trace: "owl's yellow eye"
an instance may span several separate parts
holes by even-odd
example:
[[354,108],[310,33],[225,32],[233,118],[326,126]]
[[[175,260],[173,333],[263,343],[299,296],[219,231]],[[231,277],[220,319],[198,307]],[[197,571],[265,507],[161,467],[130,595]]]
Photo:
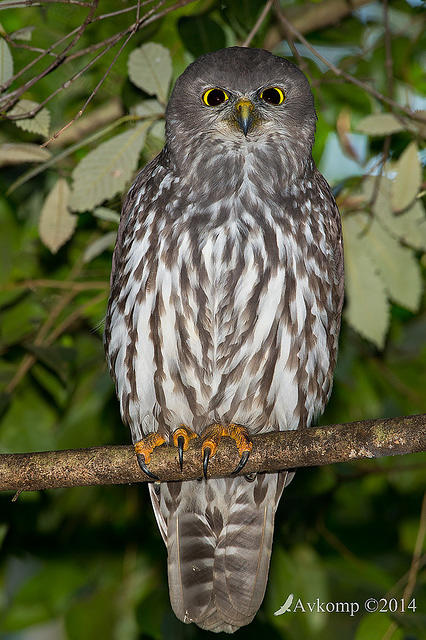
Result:
[[285,98],[284,93],[280,88],[276,87],[270,87],[263,90],[260,95],[260,98],[266,102],[273,105],[279,105],[283,103]]
[[204,93],[202,97],[203,101],[207,106],[214,107],[219,105],[223,103],[228,100],[228,96],[224,90],[217,88],[213,88],[208,90]]

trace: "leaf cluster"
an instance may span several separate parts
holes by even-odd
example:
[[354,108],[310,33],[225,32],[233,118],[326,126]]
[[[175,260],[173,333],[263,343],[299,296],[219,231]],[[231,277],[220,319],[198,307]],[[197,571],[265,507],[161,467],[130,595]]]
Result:
[[[205,0],[181,6],[133,35],[80,118],[67,128],[112,61],[117,50],[111,50],[79,78],[54,96],[33,118],[4,119],[0,128],[0,448],[6,452],[58,449],[128,442],[103,357],[102,334],[111,259],[122,197],[138,170],[161,150],[164,142],[164,108],[174,79],[195,56],[225,46],[240,44],[248,37],[265,5],[263,0]],[[346,256],[346,306],[333,394],[322,424],[424,412],[426,325],[423,286],[426,238],[424,204],[424,124],[330,72],[310,50],[297,43],[293,49],[272,8],[249,43],[290,57],[295,54],[312,84],[319,117],[314,158],[334,190],[342,216]],[[138,638],[201,637],[202,632],[176,621],[169,607],[164,553],[145,490],[135,487],[97,488],[23,494],[13,504],[8,496],[0,497],[0,638],[44,638],[90,640],[101,634],[105,639],[134,640]],[[424,459],[415,454],[400,460],[361,462],[299,472],[286,491],[278,512],[271,575],[265,603],[253,624],[238,635],[289,639],[382,638],[392,621],[398,627],[392,638],[424,638],[425,580],[420,572],[413,588],[419,609],[412,614],[311,614],[273,615],[291,592],[304,599],[359,601],[392,593],[401,598],[418,538],[420,503],[425,482]],[[387,28],[384,22],[383,3],[360,3],[337,24],[331,20],[337,2],[281,2],[283,12],[326,59],[418,115],[425,111],[422,65],[424,34],[419,8],[402,0],[389,3]],[[82,24],[88,8],[66,3],[1,11],[0,84],[27,65],[41,50]],[[91,57],[92,52],[43,77],[11,108],[17,117],[40,105]],[[83,50],[126,29],[135,18],[135,9],[94,23],[78,42]],[[386,36],[391,32],[392,96],[387,69]],[[100,11],[106,14],[119,10],[114,0],[102,0]],[[62,129],[62,134],[43,147],[39,146]],[[144,16],[155,5],[141,3]],[[23,79],[41,71],[37,64]]]

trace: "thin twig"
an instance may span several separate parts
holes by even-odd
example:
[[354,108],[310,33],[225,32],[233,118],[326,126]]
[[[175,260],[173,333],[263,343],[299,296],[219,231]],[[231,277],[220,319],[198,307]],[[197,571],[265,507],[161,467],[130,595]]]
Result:
[[37,288],[70,289],[81,291],[102,289],[108,287],[108,283],[105,281],[94,281],[80,282],[65,280],[66,281],[43,279],[35,279],[29,280],[19,281],[15,283],[1,287],[0,286],[0,291],[7,291],[22,288],[34,289]]
[[[283,25],[285,34],[288,44],[297,63],[302,70],[306,73],[307,69],[307,65],[304,59],[303,59],[294,43],[294,40],[291,32],[286,28],[284,24]],[[275,13],[280,13],[281,9],[279,4],[279,0],[274,0],[274,9]]]
[[254,37],[257,33],[270,10],[274,1],[275,0],[268,0],[265,5],[261,12],[252,29],[245,40],[242,45],[244,47],[249,47]]
[[8,188],[6,195],[10,194],[20,186],[29,180],[38,175],[61,160],[69,156],[77,150],[94,142],[116,128],[128,122],[135,122],[144,118],[131,114],[122,117],[100,130],[96,132],[87,138],[68,147],[45,162],[24,173]]
[[361,81],[337,67],[321,55],[287,19],[278,6],[277,11],[277,16],[284,27],[289,31],[312,53],[322,62],[326,65],[329,70],[338,77],[342,77],[347,81],[359,87],[380,101],[392,107],[393,109],[401,111],[414,120],[426,123],[426,119],[409,108],[399,104],[390,98],[387,97],[369,85]]
[[90,7],[91,3],[80,0],[17,0],[10,2],[4,2],[0,4],[0,9],[12,8],[17,7],[27,8],[33,6],[39,6],[42,4],[47,4],[51,3],[60,4],[65,4],[76,5],[86,7]]
[[[34,340],[34,344],[38,346],[42,345],[45,338],[57,318],[63,310],[72,300],[78,293],[77,289],[66,292],[60,299],[56,305],[52,308],[48,316],[43,324],[40,328]],[[11,394],[25,375],[31,368],[37,359],[34,354],[26,354],[23,358],[15,374],[10,381],[5,390],[6,394]],[[72,269],[70,273],[70,279],[75,278],[81,270],[81,263],[77,262]]]
[[[13,98],[3,107],[6,109],[14,105],[22,94],[38,82],[41,77],[45,77],[60,65],[69,50],[72,49],[82,36],[85,30],[90,23],[93,16],[98,6],[99,0],[92,0],[88,14],[83,22],[77,30],[75,35],[71,41],[52,63],[40,74],[32,78],[25,83],[13,93]],[[34,109],[32,115],[36,115],[39,109]],[[0,86],[0,91],[3,89]]]
[[44,343],[47,346],[49,346],[73,324],[77,319],[81,317],[86,310],[100,302],[106,298],[108,292],[104,291],[87,301],[83,304],[79,306],[76,310],[64,319],[49,335],[46,339]]
[[[409,577],[410,571],[409,569],[387,592],[384,597],[388,599],[394,596],[399,593],[402,587],[407,584],[407,581]],[[426,553],[420,557],[419,562],[419,570],[421,570],[426,563]],[[409,469],[409,467],[406,468]],[[424,465],[423,468],[424,470]]]
[[[418,530],[411,563],[408,575],[407,583],[403,593],[402,599],[406,606],[413,594],[421,562],[421,554],[426,534],[426,491],[423,498]],[[393,635],[398,628],[398,625],[394,622],[392,622],[387,629],[385,633],[382,637],[382,640],[390,640]]]
[[[133,34],[132,32],[122,44],[102,77],[90,94],[84,104],[72,119],[60,129],[56,132],[46,141],[41,146],[42,148],[46,146],[61,135],[61,133],[68,129],[73,123],[81,117],[103,83],[108,75],[112,67],[125,46],[128,42]],[[46,101],[52,99],[63,88],[67,88],[74,81],[82,75],[101,57],[115,45],[111,45],[106,48],[92,60],[81,70],[71,78],[61,87],[51,94]]]
[[[50,315],[42,328],[43,332],[39,333],[34,341],[34,345],[39,346],[51,346],[55,340],[71,326],[83,313],[87,309],[106,298],[107,293],[103,292],[83,304],[67,317],[45,338],[46,328],[51,325],[53,321],[59,314],[72,300],[80,291],[76,289],[72,289],[60,302]],[[36,354],[26,354],[21,362],[20,366],[5,390],[7,394],[11,394],[23,378],[30,370],[37,360]]]
[[[18,42],[11,37],[8,33],[2,32],[1,36],[3,37],[10,46],[14,48],[27,50],[32,52],[46,54],[48,50],[37,47],[32,46],[22,42]],[[57,57],[58,53],[51,52],[47,53],[53,57]]]
[[[69,80],[64,83],[41,103],[26,113],[6,115],[7,119],[16,120],[34,117],[50,99],[60,91],[68,86],[85,72],[105,53],[124,37],[159,19],[174,10],[196,1],[197,0],[180,0],[173,5],[155,13],[166,1],[161,0],[143,16],[139,16],[138,20],[119,33],[78,53],[79,55],[67,54],[75,45],[88,25],[96,20],[92,13],[87,16],[83,24],[53,44],[34,60],[27,65],[11,78],[0,86],[0,93],[4,92],[16,79],[67,39],[74,35],[72,40],[56,58],[53,62],[37,75],[13,91],[0,98],[0,106],[6,111],[16,104],[22,94],[44,77],[63,64],[79,56],[105,47],[103,51]],[[98,4],[99,0],[93,0],[93,4]]]
[[406,601],[413,595],[419,568],[419,564],[424,541],[426,536],[426,491],[423,498],[418,530],[411,564],[407,584],[403,594],[404,601]]
[[[15,43],[8,34],[3,33],[4,37],[12,46],[26,48],[35,52],[41,52],[40,56],[29,63],[7,81],[0,86],[0,93],[7,89],[12,83],[25,73],[33,66],[41,61],[47,54],[57,58],[60,55],[52,51],[76,33],[80,27],[77,27],[56,41],[46,49],[41,49],[27,45]],[[115,38],[115,35],[110,38],[66,56],[61,64],[66,64],[77,58],[97,50]],[[93,17],[89,24],[91,24],[126,13],[133,11],[137,8],[137,4],[123,9]],[[141,7],[154,2],[154,0],[145,0],[139,4]],[[0,104],[15,94],[11,93],[0,99]],[[29,117],[26,113],[22,117]],[[0,8],[4,8],[1,4]]]
[[[33,60],[28,63],[13,76],[7,80],[7,81],[0,85],[0,94],[7,90],[11,85],[15,81],[24,74],[36,64],[40,62],[45,56],[50,54],[53,50],[75,34],[80,27],[77,27],[51,45],[39,56]],[[8,94],[2,98],[0,98],[0,105],[7,101],[10,97],[15,95],[15,93],[18,89],[15,90],[15,91]]]
[[[136,32],[140,19],[140,5],[138,1],[136,16],[136,22],[134,23],[134,27],[127,36],[99,81],[88,97],[83,106],[72,119],[57,132],[48,140],[41,145],[41,147],[45,147],[51,142],[60,136],[60,134],[64,131],[83,115],[87,107],[98,91],[107,77],[118,58],[129,41]],[[165,0],[161,0],[152,11],[152,12],[164,3]],[[105,55],[103,51],[101,55]],[[51,97],[53,97],[53,93]]]
[[[38,112],[42,108],[59,93],[63,90],[67,89],[78,79],[83,75],[111,49],[113,48],[118,41],[118,37],[116,41],[111,43],[95,56],[85,65],[55,90],[46,98],[38,104],[38,106],[32,110]],[[67,125],[63,128],[65,129],[79,116],[78,115]],[[81,112],[82,114],[89,101],[87,101]],[[31,116],[24,114],[27,117],[31,117],[36,114],[31,113]],[[50,140],[41,145],[43,148]],[[92,94],[89,98],[93,97]],[[56,138],[58,134],[54,136]]]
[[[383,0],[383,17],[385,32],[384,43],[385,41],[385,65],[388,97],[392,99],[394,86],[393,77],[393,65],[391,35],[389,20],[389,11],[388,0]],[[391,144],[391,135],[386,135],[383,143],[382,158],[379,171],[374,182],[372,195],[370,199],[369,206],[372,210],[377,199],[385,165],[389,156]]]
[[388,0],[383,0],[383,16],[385,32],[384,38],[385,44],[385,63],[387,87],[388,96],[392,98],[394,94],[393,64],[392,49],[392,37],[389,20],[389,5]]

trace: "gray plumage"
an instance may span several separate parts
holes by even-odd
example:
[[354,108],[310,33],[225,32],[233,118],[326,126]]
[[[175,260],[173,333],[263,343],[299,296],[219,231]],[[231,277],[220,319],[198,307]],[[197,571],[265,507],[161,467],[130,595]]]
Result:
[[[107,358],[120,403],[123,421],[130,426],[134,443],[155,430],[167,439],[181,423],[200,434],[211,423],[245,425],[250,434],[309,426],[323,411],[330,394],[336,357],[343,295],[343,256],[339,213],[328,185],[315,166],[311,155],[316,117],[310,86],[301,71],[288,61],[261,50],[233,47],[203,56],[188,67],[176,82],[166,112],[166,144],[162,152],[139,173],[125,200],[114,254],[105,335]],[[267,581],[275,512],[286,480],[286,473],[258,475],[252,482],[244,477],[162,484],[157,492],[149,485],[156,519],[168,550],[169,589],[173,609],[180,619],[214,631],[231,632],[252,620],[263,599]],[[244,134],[236,115],[241,99],[250,105],[250,129]],[[210,88],[219,88],[226,96],[225,102],[210,107],[202,98]],[[269,87],[279,87],[285,98],[282,104],[269,103],[260,96]]]

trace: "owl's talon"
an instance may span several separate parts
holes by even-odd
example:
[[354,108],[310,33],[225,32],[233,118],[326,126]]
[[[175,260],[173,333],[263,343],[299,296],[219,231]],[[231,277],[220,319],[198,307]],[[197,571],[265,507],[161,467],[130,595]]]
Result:
[[207,479],[207,472],[209,460],[211,453],[211,449],[210,447],[206,447],[202,450],[204,451],[203,464],[203,471],[205,479]]
[[247,450],[242,453],[239,463],[232,473],[232,475],[235,475],[241,471],[247,462],[249,458],[250,454],[250,450]]
[[142,470],[146,475],[154,480],[159,480],[158,476],[154,474],[150,471],[146,465],[145,460],[145,456],[142,454],[136,454],[137,456],[137,460],[139,465]]
[[160,446],[165,443],[165,438],[157,432],[151,432],[142,439],[135,443],[134,447],[138,463],[143,472],[149,477],[155,480],[159,480],[159,478],[149,470],[147,466],[150,462],[152,453],[156,447]]
[[240,460],[232,475],[239,473],[243,469],[249,458],[253,445],[252,441],[248,432],[246,428],[240,425],[235,424],[231,424],[229,427],[229,436],[234,440],[239,452],[240,456]]
[[197,437],[197,434],[188,427],[184,425],[180,425],[173,433],[173,445],[178,448],[178,453],[179,463],[181,471],[183,470],[183,452],[188,449],[190,440]]
[[209,459],[215,455],[221,439],[223,436],[227,436],[234,440],[240,456],[240,460],[236,468],[232,473],[232,475],[239,473],[243,468],[247,462],[253,445],[248,430],[244,427],[240,425],[231,423],[227,427],[220,424],[213,424],[206,428],[201,435],[203,439],[202,449],[203,455],[203,466],[204,476],[207,480],[207,470]]
[[183,470],[183,456],[185,439],[183,435],[179,435],[177,439],[178,445],[178,449],[179,463],[181,471]]

